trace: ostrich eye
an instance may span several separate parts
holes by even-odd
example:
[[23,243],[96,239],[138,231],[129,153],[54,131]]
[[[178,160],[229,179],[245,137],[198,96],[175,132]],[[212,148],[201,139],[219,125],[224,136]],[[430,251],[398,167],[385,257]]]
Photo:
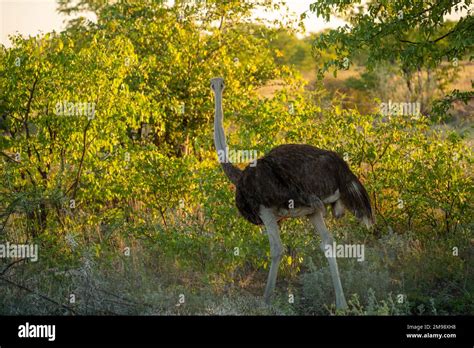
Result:
[[212,91],[213,90],[215,90],[214,84],[211,84]]

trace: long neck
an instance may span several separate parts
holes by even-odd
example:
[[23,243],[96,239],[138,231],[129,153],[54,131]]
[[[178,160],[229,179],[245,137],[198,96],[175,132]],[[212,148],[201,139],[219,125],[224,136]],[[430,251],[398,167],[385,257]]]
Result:
[[238,180],[241,175],[241,171],[231,163],[228,158],[228,152],[225,134],[223,126],[223,119],[222,96],[222,91],[218,89],[215,93],[215,107],[214,130],[214,142],[217,153],[222,167],[226,175],[234,185],[237,185]]

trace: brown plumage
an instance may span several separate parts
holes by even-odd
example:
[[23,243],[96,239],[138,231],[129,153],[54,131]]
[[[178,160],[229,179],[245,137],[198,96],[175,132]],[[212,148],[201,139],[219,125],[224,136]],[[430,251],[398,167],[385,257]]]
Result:
[[258,225],[263,223],[258,214],[260,206],[288,209],[289,202],[293,202],[294,208],[319,206],[323,200],[339,190],[341,203],[359,219],[367,218],[369,222],[373,222],[372,212],[369,198],[366,191],[358,179],[350,170],[346,162],[334,152],[320,149],[309,145],[287,144],[276,147],[265,156],[257,161],[257,165],[253,167],[249,166],[242,171],[236,185],[236,204],[242,216],[252,223]]

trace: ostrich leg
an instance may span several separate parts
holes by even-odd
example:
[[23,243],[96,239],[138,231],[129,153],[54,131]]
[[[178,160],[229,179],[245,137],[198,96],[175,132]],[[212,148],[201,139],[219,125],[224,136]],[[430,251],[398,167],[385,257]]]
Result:
[[[335,290],[336,300],[336,307],[339,309],[343,309],[347,308],[347,305],[343,291],[339,274],[336,258],[333,252],[332,257],[327,257],[329,263],[333,284]],[[327,229],[323,217],[322,212],[317,212],[309,216],[310,221],[314,226],[316,230],[320,235],[322,240],[321,247],[322,251],[325,252],[327,246],[333,247],[333,237]]]
[[280,239],[279,232],[279,228],[276,217],[273,211],[270,209],[262,207],[260,210],[260,216],[266,228],[269,239],[270,244],[271,256],[271,264],[266,286],[264,298],[266,303],[269,304],[270,302],[271,296],[275,287],[277,276],[280,261],[283,254],[283,247]]

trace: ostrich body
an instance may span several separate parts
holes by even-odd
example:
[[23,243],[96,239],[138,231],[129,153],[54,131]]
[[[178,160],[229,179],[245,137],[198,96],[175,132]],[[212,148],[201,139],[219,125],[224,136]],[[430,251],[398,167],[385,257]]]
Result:
[[[365,189],[358,179],[350,170],[346,162],[334,152],[320,149],[309,145],[287,144],[276,147],[263,157],[257,160],[256,166],[248,166],[242,171],[227,160],[221,162],[225,174],[236,187],[236,204],[241,215],[251,223],[265,226],[269,238],[271,253],[271,264],[265,291],[265,301],[269,303],[276,281],[279,264],[284,251],[279,234],[279,221],[286,218],[307,216],[322,239],[321,249],[325,252],[327,246],[332,246],[333,239],[325,224],[326,205],[331,205],[334,218],[341,218],[346,208],[369,227],[374,223],[369,197]],[[226,151],[227,147],[222,121],[223,117],[222,106],[222,92],[224,88],[223,78],[213,78],[210,83],[215,95],[214,139],[217,152]],[[336,305],[338,309],[347,307],[340,279],[336,257],[328,257],[331,274],[336,295]]]

